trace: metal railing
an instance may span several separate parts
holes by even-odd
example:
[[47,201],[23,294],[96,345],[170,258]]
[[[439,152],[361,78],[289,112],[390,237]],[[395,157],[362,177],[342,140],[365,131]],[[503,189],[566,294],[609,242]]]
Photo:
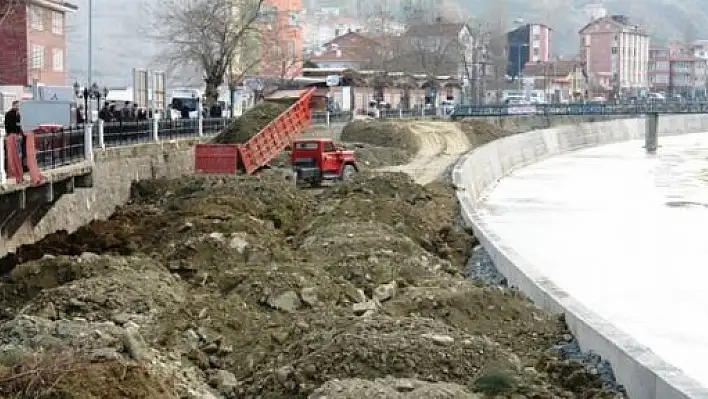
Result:
[[41,130],[35,131],[35,136],[34,140],[35,144],[37,164],[40,170],[44,170],[53,169],[81,162],[85,160],[85,132],[84,127],[63,127],[51,130]]
[[[150,141],[152,135],[151,133],[153,129],[151,120],[146,120],[142,121],[127,121],[102,123],[103,135],[103,142],[106,147],[113,147],[131,145],[142,143]],[[101,126],[93,131],[94,140],[94,145],[100,145],[100,133]]]
[[451,116],[454,118],[465,117],[526,115],[639,115],[653,113],[673,114],[708,113],[708,102],[642,102],[640,103],[620,103],[616,104],[594,103],[543,104],[515,105],[460,105],[456,107]]

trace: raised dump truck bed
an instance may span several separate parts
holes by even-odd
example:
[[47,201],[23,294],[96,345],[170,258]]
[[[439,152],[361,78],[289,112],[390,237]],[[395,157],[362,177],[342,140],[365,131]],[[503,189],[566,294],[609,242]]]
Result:
[[311,88],[303,92],[297,101],[274,119],[260,131],[243,144],[196,144],[195,149],[195,172],[199,174],[232,174],[241,171],[247,174],[251,174],[266,165],[282,152],[311,122],[310,104],[316,88]]

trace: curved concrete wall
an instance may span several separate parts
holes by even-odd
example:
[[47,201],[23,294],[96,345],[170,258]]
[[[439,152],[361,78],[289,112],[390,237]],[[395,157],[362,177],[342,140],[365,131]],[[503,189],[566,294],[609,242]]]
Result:
[[[495,235],[476,211],[476,202],[501,178],[514,169],[533,163],[553,155],[586,147],[644,138],[645,119],[624,119],[611,121],[562,126],[518,134],[500,139],[473,150],[458,161],[453,172],[453,180],[456,185],[463,216],[500,271],[506,276],[511,284],[517,287],[542,308],[555,313],[564,313],[567,324],[578,340],[583,350],[592,350],[611,362],[617,378],[627,389],[629,396],[634,399],[708,398],[708,390],[676,368],[669,365],[651,351],[588,309],[558,287]],[[659,117],[659,135],[664,136],[708,131],[708,115],[673,115]]]

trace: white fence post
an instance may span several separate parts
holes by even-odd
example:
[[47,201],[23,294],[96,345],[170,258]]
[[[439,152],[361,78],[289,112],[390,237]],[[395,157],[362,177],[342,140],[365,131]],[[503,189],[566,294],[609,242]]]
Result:
[[5,158],[6,158],[5,154],[6,150],[5,145],[6,132],[4,128],[0,128],[0,184],[4,186],[7,182],[7,177],[5,167]]
[[98,143],[99,147],[103,150],[105,150],[105,142],[104,135],[105,123],[103,119],[99,119],[98,122]]
[[326,126],[329,127],[330,125],[330,112],[328,111],[326,111]]
[[94,163],[93,148],[93,134],[92,136],[93,128],[93,124],[86,124],[84,130],[84,152],[86,161],[90,163]]
[[401,108],[399,108],[399,119],[403,119],[403,109]]
[[199,138],[204,136],[203,125],[203,115],[201,111],[200,111],[198,115],[197,125],[198,123],[197,130]]
[[153,115],[153,118],[152,123],[153,121],[152,130],[152,136],[154,141],[159,141],[159,131],[158,133],[159,127],[159,114],[157,115]]

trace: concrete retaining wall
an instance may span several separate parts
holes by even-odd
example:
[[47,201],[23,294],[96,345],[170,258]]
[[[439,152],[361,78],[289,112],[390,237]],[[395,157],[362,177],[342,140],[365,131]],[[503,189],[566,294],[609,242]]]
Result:
[[[463,216],[493,260],[498,269],[506,276],[511,284],[517,287],[542,308],[555,313],[564,313],[568,325],[578,340],[583,350],[593,350],[611,363],[618,379],[627,389],[632,399],[708,398],[708,390],[674,367],[670,366],[648,349],[582,305],[547,278],[495,235],[485,221],[476,211],[476,201],[501,178],[514,169],[533,163],[553,155],[582,148],[636,139],[644,139],[644,119],[625,119],[620,120],[562,126],[509,136],[495,141],[474,150],[463,157],[454,168],[453,179],[458,189],[458,198],[461,204]],[[708,115],[660,116],[659,123],[659,135],[663,136],[708,131]]]
[[93,176],[94,188],[76,189],[74,193],[63,196],[57,202],[35,227],[26,222],[10,240],[0,240],[0,257],[13,251],[21,245],[34,243],[48,234],[61,230],[73,231],[92,220],[109,218],[117,206],[125,204],[130,195],[130,188],[133,181],[159,177],[177,177],[194,172],[193,148],[194,140],[185,140],[174,142],[164,142],[116,148],[101,152],[95,152],[95,164],[93,168]]

